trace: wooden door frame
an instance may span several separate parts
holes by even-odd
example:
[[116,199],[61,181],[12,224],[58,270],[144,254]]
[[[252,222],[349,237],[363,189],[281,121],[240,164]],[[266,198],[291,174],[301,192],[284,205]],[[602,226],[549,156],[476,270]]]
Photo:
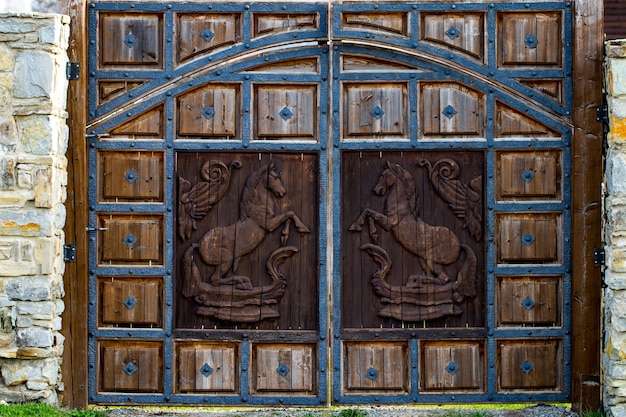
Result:
[[[573,114],[575,128],[572,146],[572,226],[574,243],[572,247],[572,381],[572,404],[575,411],[599,409],[601,403],[600,366],[601,358],[601,272],[593,263],[593,249],[602,245],[601,232],[602,206],[601,202],[603,125],[596,122],[595,106],[602,103],[603,70],[603,3],[596,0],[573,0],[575,15],[573,77],[574,81]],[[88,405],[88,367],[87,363],[88,321],[88,245],[86,229],[88,225],[88,174],[86,137],[88,62],[87,0],[62,0],[65,12],[71,19],[70,45],[68,52],[71,61],[80,63],[80,79],[70,82],[68,97],[68,122],[70,133],[68,152],[68,180],[67,217],[65,231],[67,243],[75,243],[77,247],[77,262],[67,264],[64,280],[66,293],[62,332],[66,339],[63,360],[64,403],[69,407],[84,408]]]

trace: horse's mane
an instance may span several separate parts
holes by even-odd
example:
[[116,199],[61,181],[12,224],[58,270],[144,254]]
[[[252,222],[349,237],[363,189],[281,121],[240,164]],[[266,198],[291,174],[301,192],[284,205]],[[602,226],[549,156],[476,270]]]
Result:
[[404,185],[406,195],[406,199],[408,203],[411,214],[416,215],[416,208],[417,196],[415,183],[413,178],[411,174],[406,170],[399,165],[394,163],[389,163],[389,166],[396,175],[397,177]]
[[[257,187],[262,179],[266,179],[270,169],[274,167],[272,162],[259,168],[251,173],[246,180],[242,193],[240,203],[239,221],[244,221],[250,217],[251,210],[255,209],[254,204],[256,201],[255,196]],[[267,193],[271,198],[272,194]],[[264,206],[262,210],[266,210]]]

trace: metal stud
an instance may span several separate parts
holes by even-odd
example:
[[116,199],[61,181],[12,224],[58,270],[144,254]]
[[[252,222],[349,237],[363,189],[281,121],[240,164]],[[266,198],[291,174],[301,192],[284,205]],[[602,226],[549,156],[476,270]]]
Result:
[[377,105],[371,110],[370,114],[377,120],[381,119],[385,113],[383,109],[379,106]]
[[538,39],[532,34],[530,34],[526,37],[525,41],[526,45],[531,49],[535,49],[536,48],[538,43]]
[[451,105],[448,105],[442,112],[442,114],[446,116],[448,119],[452,119],[457,113],[456,109]]
[[522,238],[522,242],[527,246],[531,246],[535,241],[535,237],[529,233],[527,232]]
[[204,377],[208,377],[213,373],[213,369],[208,363],[204,363],[202,367],[199,370],[199,371]]
[[125,45],[129,48],[133,48],[136,43],[137,43],[137,39],[134,35],[133,33],[129,33],[129,34],[124,41]]
[[453,361],[452,361],[446,366],[445,370],[451,375],[455,375],[458,371],[461,368]]
[[137,304],[138,303],[136,299],[131,295],[132,296],[128,296],[123,303],[125,305],[128,310],[132,310]]
[[528,297],[526,297],[521,303],[522,306],[528,311],[529,311],[534,307],[535,303],[535,302],[532,298]]
[[371,367],[367,370],[366,377],[366,378],[371,380],[374,381],[377,379],[379,372],[378,370]]
[[456,39],[460,36],[461,32],[456,27],[452,26],[444,33],[452,40],[454,40]]
[[527,376],[532,370],[533,372],[534,366],[528,360],[526,360],[521,364],[520,368]]
[[207,28],[205,28],[200,35],[206,42],[210,42],[214,37],[215,36],[213,32]]
[[288,107],[284,107],[279,113],[279,114],[284,121],[286,121],[290,119],[294,114]]
[[290,369],[289,367],[284,364],[282,364],[282,362],[276,370],[277,373],[284,378],[289,373]]

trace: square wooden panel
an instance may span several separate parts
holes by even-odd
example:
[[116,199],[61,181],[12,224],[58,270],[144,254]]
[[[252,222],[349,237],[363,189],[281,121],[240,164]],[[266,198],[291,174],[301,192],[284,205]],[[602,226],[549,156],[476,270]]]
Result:
[[163,15],[155,13],[100,13],[99,18],[99,33],[98,46],[99,56],[98,63],[100,68],[122,67],[151,68],[163,68]]
[[239,345],[235,343],[186,343],[182,342],[176,346],[176,378],[174,386],[177,391],[189,393],[200,392],[206,393],[210,392],[221,393],[237,393],[239,389]]
[[485,39],[485,17],[484,13],[420,13],[421,23],[421,29],[420,38],[428,42],[446,46],[455,50],[463,52],[480,61],[484,61],[485,53],[484,49]]
[[164,257],[164,244],[163,215],[138,215],[110,214],[108,215],[100,215],[98,219],[98,265],[137,265],[158,266],[163,265]]
[[318,129],[318,116],[319,108],[317,86],[313,85],[258,85],[254,89],[255,99],[255,127],[253,137],[258,140],[285,140],[289,139],[316,140]]
[[532,391],[542,391],[557,392],[563,390],[563,352],[561,340],[546,339],[529,341],[511,340],[502,340],[497,342],[497,392]]
[[456,136],[465,137],[484,137],[486,107],[483,93],[466,87],[458,83],[421,83],[420,104],[421,122],[420,131],[421,135],[428,138]]
[[161,279],[139,278],[103,278],[98,279],[99,324],[103,326],[116,326],[151,327],[162,327],[163,305],[163,285]]
[[240,85],[222,85],[210,84],[177,97],[177,132],[178,136],[203,138],[201,137],[232,139],[240,134]]
[[560,66],[562,61],[562,37],[563,30],[561,12],[537,12],[535,13],[499,13],[497,20],[498,43],[497,52],[498,66],[536,65],[541,66]]
[[126,340],[122,342],[114,341],[103,341],[99,342],[98,392],[125,392],[154,393],[163,392],[163,346],[161,342],[151,341],[140,341]]
[[164,190],[164,153],[151,151],[131,152],[101,151],[98,155],[98,202],[163,202]]
[[343,346],[343,373],[342,378],[344,391],[347,395],[358,394],[370,395],[377,392],[382,392],[386,394],[394,394],[407,395],[410,390],[410,368],[409,347],[407,342],[346,342]]
[[563,222],[561,213],[511,214],[498,213],[496,217],[496,262],[501,263],[545,263],[556,264],[562,262],[562,240]]
[[496,156],[495,192],[497,200],[517,201],[538,200],[558,200],[562,198],[561,192],[562,184],[561,151],[530,151],[498,152]]
[[465,341],[430,341],[420,343],[420,391],[437,392],[464,391],[485,392],[486,384],[485,348],[483,342]]
[[409,124],[408,87],[403,83],[382,83],[380,84],[346,84],[343,88],[343,114],[344,124],[343,133],[344,139],[382,138],[391,137],[395,140],[400,138],[409,139]]
[[250,377],[250,387],[252,395],[268,395],[280,393],[297,393],[301,395],[314,395],[317,391],[316,376],[317,370],[316,345],[312,344],[254,344],[252,348],[252,363]]
[[496,325],[501,326],[520,326],[524,325],[547,326],[561,326],[562,320],[562,301],[563,297],[562,278],[557,276],[535,277],[504,276],[497,277],[496,294]]
[[176,44],[174,48],[176,55],[177,64],[181,64],[199,55],[209,53],[215,49],[222,48],[232,45],[239,42],[243,39],[241,23],[241,13],[217,13],[211,14],[177,13],[175,19]]

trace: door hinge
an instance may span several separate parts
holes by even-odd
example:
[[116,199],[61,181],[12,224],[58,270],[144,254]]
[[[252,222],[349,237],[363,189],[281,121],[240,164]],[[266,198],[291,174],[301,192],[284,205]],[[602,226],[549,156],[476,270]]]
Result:
[[64,261],[67,262],[76,262],[76,245],[74,244],[65,244],[64,247]]
[[608,105],[605,104],[603,105],[596,106],[596,121],[599,123],[608,124],[609,120],[608,111]]
[[605,266],[606,259],[605,250],[604,248],[594,248],[593,256],[594,266],[596,267]]
[[80,77],[80,64],[76,62],[71,62],[71,61],[67,63],[66,68],[66,78],[69,80],[78,80]]

